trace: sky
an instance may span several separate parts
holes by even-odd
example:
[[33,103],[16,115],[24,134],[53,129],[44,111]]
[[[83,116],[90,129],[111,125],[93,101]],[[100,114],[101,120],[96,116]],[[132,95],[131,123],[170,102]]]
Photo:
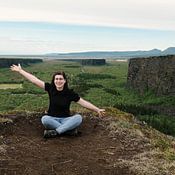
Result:
[[35,54],[58,53],[94,51],[121,51],[144,50],[150,50],[156,48],[161,50],[175,46],[175,0],[91,0],[18,0],[0,0],[0,54]]

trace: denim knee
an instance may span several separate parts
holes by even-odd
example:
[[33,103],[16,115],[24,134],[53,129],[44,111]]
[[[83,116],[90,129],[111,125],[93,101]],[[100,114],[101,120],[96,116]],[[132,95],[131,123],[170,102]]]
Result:
[[72,117],[74,117],[75,120],[76,118],[77,125],[80,125],[82,122],[82,116],[80,114],[76,114]]
[[43,125],[47,125],[48,121],[50,120],[50,116],[46,115],[44,115],[43,117],[42,115],[41,121]]

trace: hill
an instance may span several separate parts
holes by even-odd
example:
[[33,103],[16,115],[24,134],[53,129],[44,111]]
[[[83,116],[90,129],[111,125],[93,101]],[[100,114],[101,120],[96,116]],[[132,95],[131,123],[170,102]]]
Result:
[[163,51],[162,50],[162,55],[168,55],[166,54],[171,55],[175,55],[175,47],[170,47],[168,48]]
[[154,50],[144,51],[116,51],[112,52],[108,51],[109,52],[101,51],[87,52],[83,52],[67,53],[54,53],[46,54],[46,56],[52,56],[60,58],[93,58],[123,58],[134,57],[149,56],[160,55],[161,53],[161,51],[157,49],[152,49]]
[[98,51],[80,52],[62,53],[51,53],[36,55],[0,55],[0,58],[17,59],[58,59],[96,59],[94,58],[101,59],[124,59],[140,57],[162,56],[167,55],[175,55],[175,47],[170,47],[162,51],[158,49],[145,50],[127,51]]
[[149,127],[144,123],[137,121],[133,115],[111,108],[106,108],[106,117],[100,118],[87,111],[80,111],[84,117],[84,121],[82,125],[79,129],[82,133],[80,137],[62,136],[55,138],[46,140],[42,137],[44,128],[41,125],[40,118],[42,114],[30,113],[21,113],[1,116],[1,123],[0,128],[1,132],[0,141],[0,159],[1,165],[0,174],[16,174],[21,175],[25,174],[32,175],[45,174],[54,175],[58,174],[61,175],[98,175],[152,175],[175,175],[175,152],[174,147],[175,139],[167,136]]
[[154,49],[146,51],[142,50],[134,51],[111,51],[113,52],[107,51],[101,51],[87,52],[83,52],[65,53],[51,53],[44,55],[48,57],[63,58],[125,58],[142,57],[158,56],[165,55],[171,55],[175,54],[175,47],[170,47],[162,51],[158,49]]

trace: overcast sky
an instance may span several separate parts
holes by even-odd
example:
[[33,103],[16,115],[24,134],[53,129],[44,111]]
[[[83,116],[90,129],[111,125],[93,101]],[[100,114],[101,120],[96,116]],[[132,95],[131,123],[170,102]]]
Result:
[[89,51],[111,51],[134,50],[149,50],[155,48],[163,50],[168,47],[175,46],[175,0],[74,0],[76,1],[68,0],[0,0],[0,54],[38,54],[54,52],[66,52]]

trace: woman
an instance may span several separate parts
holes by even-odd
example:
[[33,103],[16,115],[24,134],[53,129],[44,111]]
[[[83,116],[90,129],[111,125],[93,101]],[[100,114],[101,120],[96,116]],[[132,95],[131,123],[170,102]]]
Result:
[[44,115],[41,119],[42,124],[43,124],[46,129],[44,132],[44,137],[47,138],[54,137],[61,134],[75,130],[82,122],[82,117],[80,114],[76,114],[72,116],[70,116],[70,105],[73,100],[82,106],[98,113],[100,117],[104,115],[105,114],[105,110],[99,108],[87,101],[83,99],[76,93],[68,88],[68,84],[66,76],[64,72],[58,72],[53,75],[51,83],[46,83],[33,75],[27,72],[21,68],[20,64],[16,65],[13,65],[9,68],[13,71],[16,71],[34,84],[48,92],[49,98],[49,107],[47,115]]

